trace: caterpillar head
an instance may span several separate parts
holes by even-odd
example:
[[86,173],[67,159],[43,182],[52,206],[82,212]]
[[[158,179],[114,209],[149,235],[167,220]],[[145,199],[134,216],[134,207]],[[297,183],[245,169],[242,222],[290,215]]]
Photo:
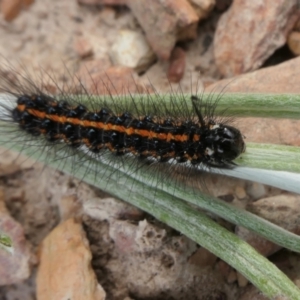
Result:
[[205,137],[205,149],[207,158],[210,165],[215,166],[222,167],[227,167],[234,164],[232,161],[237,158],[240,154],[244,152],[246,147],[241,132],[237,129],[231,126],[227,125],[219,124],[214,124],[216,125],[211,125]]

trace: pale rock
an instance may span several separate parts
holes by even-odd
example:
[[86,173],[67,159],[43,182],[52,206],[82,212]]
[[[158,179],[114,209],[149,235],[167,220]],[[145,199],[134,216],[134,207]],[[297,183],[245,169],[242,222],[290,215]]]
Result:
[[256,182],[252,182],[248,188],[247,189],[247,193],[255,200],[256,200],[265,196],[267,192],[266,189],[266,188],[263,184]]
[[287,194],[282,194],[271,197],[261,199],[248,205],[247,208],[250,211],[288,230],[297,234],[300,234],[300,195]]
[[30,276],[30,268],[31,254],[29,245],[25,238],[24,231],[21,225],[10,216],[5,206],[4,201],[4,197],[3,192],[4,191],[0,190],[0,234],[3,234],[11,239],[12,245],[12,249],[8,248],[0,247],[0,285],[8,285],[17,283],[26,279]]
[[[251,212],[287,230],[296,234],[300,234],[300,198],[298,195],[283,194],[275,196],[261,199],[247,206],[247,209]],[[256,249],[260,253],[265,256],[268,256],[279,250],[281,247],[242,227],[238,226],[236,228],[236,234]]]
[[72,217],[79,217],[81,214],[81,204],[77,196],[73,194],[74,195],[66,195],[61,198],[58,204],[58,206],[60,214],[60,219],[62,220],[66,220]]
[[113,198],[107,198],[103,199],[97,198],[91,198],[83,202],[83,213],[89,216],[94,219],[102,221],[106,220],[107,221],[111,221],[109,220],[113,218],[113,219],[117,218],[118,212],[123,207],[123,203]]
[[5,164],[10,160],[6,156],[2,158],[0,158],[0,177],[7,176],[11,176],[14,174],[18,174],[16,173],[21,172],[21,167],[18,165],[13,163]]
[[289,35],[288,38],[287,43],[289,47],[289,48],[293,53],[294,54],[298,56],[300,55],[300,32],[296,31],[292,31]]
[[[129,295],[134,295],[134,299],[156,299],[163,295],[168,291],[167,296],[176,299],[180,293],[184,299],[208,298],[215,290],[216,285],[222,287],[217,291],[224,292],[224,280],[218,276],[218,270],[208,267],[203,268],[189,262],[190,257],[195,253],[198,247],[195,243],[182,235],[169,236],[169,229],[163,225],[150,223],[145,220],[138,222],[130,222],[114,218],[119,214],[121,206],[114,208],[116,201],[109,201],[107,197],[105,206],[99,199],[94,201],[87,206],[85,212],[93,216],[92,209],[98,212],[94,216],[98,219],[107,221],[101,221],[93,220],[89,217],[85,218],[85,227],[89,233],[89,240],[94,241],[91,247],[98,270],[98,274],[103,275],[100,260],[107,271],[113,275],[114,283],[120,290],[125,286]],[[108,257],[102,249],[103,241],[108,244]],[[101,236],[100,242],[96,241],[98,231]],[[109,236],[106,236],[106,229],[108,225]],[[184,285],[178,285],[178,282],[184,282]],[[99,212],[107,209],[106,213]],[[124,299],[124,296],[117,299]],[[153,277],[153,281],[148,279]]]
[[109,234],[111,238],[114,242],[117,250],[121,253],[125,254],[126,253],[130,254],[131,253],[135,250],[136,244],[137,226],[133,224],[131,224],[126,221],[121,221],[117,220],[115,221],[111,221],[110,224],[110,229]]
[[78,300],[84,299],[87,300],[98,300],[105,299],[105,292],[102,287],[98,284],[96,277],[91,267],[91,261],[92,257],[87,239],[80,223],[76,223],[74,219],[69,219],[56,227],[45,239],[42,243],[39,251],[40,259],[40,263],[37,274],[37,300],[67,299]]
[[289,33],[298,19],[298,0],[278,0],[274,6],[274,0],[255,0],[251,1],[245,0],[236,0],[227,11],[223,14],[218,23],[215,35],[214,44],[214,48],[215,60],[221,74],[226,77],[231,77],[235,75],[248,72],[259,68],[274,51],[285,44]]
[[121,30],[116,38],[111,50],[110,56],[114,64],[129,67],[133,69],[138,73],[144,71],[155,61],[156,57],[144,36],[141,32],[134,31],[130,30]]
[[237,186],[235,190],[235,192],[236,196],[240,199],[242,199],[246,198],[247,195],[245,190],[244,187],[240,186]]
[[146,34],[146,37],[151,47],[158,57],[163,60],[167,60],[170,58],[171,52],[177,41],[197,38],[197,26],[199,18],[188,0],[167,1],[161,0],[151,0],[151,6],[148,1],[134,0],[128,0],[128,5]]
[[250,73],[237,76],[233,80],[232,78],[220,80],[206,88],[205,92],[214,92],[217,90],[222,90],[223,87],[226,93],[283,93],[300,93],[300,76],[298,76],[300,71],[300,56],[275,66],[261,69]]
[[189,0],[189,1],[195,10],[198,16],[199,16],[199,20],[206,18],[213,9],[216,3],[216,1],[214,0]]
[[102,221],[107,221],[109,222],[115,219],[127,220],[127,219],[139,221],[143,218],[144,214],[142,211],[134,207],[116,199],[112,198],[106,198],[102,199],[98,198],[91,198],[86,200],[83,204],[83,212],[87,215],[94,219]]
[[[116,266],[117,270],[126,277],[127,285],[130,289],[130,293],[139,299],[157,299],[162,293],[164,296],[167,289],[168,293],[168,297],[177,299],[180,294],[182,299],[197,299],[200,297],[204,299],[208,298],[215,289],[215,284],[223,287],[223,279],[217,276],[212,275],[219,272],[210,267],[201,267],[201,262],[197,259],[190,263],[190,257],[196,252],[197,248],[196,244],[183,236],[174,236],[169,238],[166,230],[149,223],[145,220],[138,223],[138,225],[124,221],[116,220],[110,223],[109,235],[117,249],[119,258],[122,263]],[[200,251],[209,255],[205,265],[211,265],[216,258],[204,250]],[[185,285],[178,285],[183,280]],[[149,276],[154,280],[149,280]]]

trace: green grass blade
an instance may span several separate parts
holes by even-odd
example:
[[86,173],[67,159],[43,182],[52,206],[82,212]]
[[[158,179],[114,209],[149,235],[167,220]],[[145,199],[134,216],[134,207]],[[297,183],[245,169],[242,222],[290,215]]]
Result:
[[236,161],[238,165],[250,167],[270,170],[287,171],[299,173],[300,171],[300,147],[287,146],[283,145],[267,144],[251,143],[247,143],[246,153],[243,153]]
[[257,94],[235,93],[223,93],[220,101],[218,105],[217,111],[222,111],[222,109],[227,109],[229,114],[236,116],[245,117],[279,118],[300,119],[300,95],[296,94]]
[[[231,93],[226,93],[226,89],[225,92],[217,93],[202,93],[198,95],[205,104],[208,101],[214,101],[219,99],[216,109],[216,113],[224,112],[224,109],[230,115],[237,117],[252,117],[275,118],[279,118],[300,119],[300,95],[296,94],[263,94]],[[185,94],[178,94],[175,90],[174,94],[158,95],[144,95],[120,96],[119,100],[126,104],[132,103],[132,96],[139,103],[143,100],[151,98],[151,102],[155,108],[154,111],[162,103],[169,106],[179,103],[185,99],[190,99],[191,95]],[[192,109],[192,102],[186,101],[188,108]],[[108,100],[110,101],[109,97],[100,97]],[[81,97],[85,102],[85,96]]]
[[0,248],[4,249],[4,250],[9,252],[12,253],[13,251],[13,245],[12,241],[10,237],[4,233],[1,233],[0,231]]

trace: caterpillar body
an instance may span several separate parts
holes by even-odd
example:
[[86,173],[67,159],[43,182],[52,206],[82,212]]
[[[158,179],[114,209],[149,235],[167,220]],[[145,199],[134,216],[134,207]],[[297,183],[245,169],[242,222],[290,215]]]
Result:
[[[194,170],[201,171],[211,168],[231,168],[235,166],[234,160],[245,150],[245,144],[241,132],[230,123],[230,119],[214,115],[219,100],[212,97],[205,102],[201,96],[194,95],[188,96],[172,93],[166,101],[157,94],[118,96],[98,97],[90,95],[83,89],[84,95],[73,95],[60,89],[59,94],[55,96],[44,91],[35,82],[25,75],[21,75],[21,80],[14,80],[11,88],[10,77],[1,77],[0,87],[14,99],[0,101],[0,117],[2,132],[1,143],[5,145],[5,140],[10,143],[20,144],[21,151],[27,148],[39,148],[47,157],[49,149],[54,149],[57,144],[64,149],[66,157],[74,157],[74,169],[82,163],[75,158],[78,152],[82,160],[96,159],[109,161],[109,165],[116,165],[130,157],[137,169],[144,165],[149,166],[148,170],[156,176],[157,169],[163,170],[168,175],[161,175],[161,179],[177,174],[180,182],[185,183]],[[64,158],[54,154],[54,160]],[[93,167],[94,177],[99,176]],[[49,78],[55,83],[53,77]],[[90,173],[91,168],[85,172]]]
[[232,166],[232,161],[244,151],[245,145],[240,131],[232,126],[217,123],[212,119],[205,120],[202,115],[201,108],[197,106],[197,98],[193,95],[191,100],[198,120],[194,122],[190,120],[176,121],[169,117],[155,119],[150,114],[136,118],[130,112],[126,111],[121,114],[116,114],[106,107],[102,107],[97,111],[90,111],[82,104],[73,106],[64,101],[57,101],[53,98],[45,95],[22,95],[17,99],[16,106],[11,112],[13,121],[19,124],[19,128],[34,136],[43,135],[48,142],[61,141],[72,147],[86,146],[91,152],[96,153],[107,149],[118,156],[130,153],[142,159],[151,157],[159,162],[166,162],[172,159],[178,163],[184,163],[188,161],[193,165],[202,164],[207,166],[226,167]]

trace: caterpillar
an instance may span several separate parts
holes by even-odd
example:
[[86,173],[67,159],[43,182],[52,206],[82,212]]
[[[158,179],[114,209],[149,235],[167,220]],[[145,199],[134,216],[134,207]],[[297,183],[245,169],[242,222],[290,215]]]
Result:
[[114,113],[107,108],[102,108],[98,111],[94,112],[89,111],[84,105],[71,106],[66,102],[58,101],[45,95],[22,95],[17,98],[16,107],[11,112],[12,120],[17,123],[21,129],[34,136],[43,135],[48,142],[61,141],[72,147],[86,146],[92,153],[97,153],[106,148],[117,155],[130,153],[141,158],[153,158],[160,162],[165,162],[173,158],[177,163],[183,163],[188,161],[192,164],[201,164],[219,167],[228,167],[232,164],[232,160],[239,156],[244,150],[245,145],[240,131],[231,126],[217,123],[212,119],[205,121],[199,108],[195,102],[199,99],[194,96],[190,97],[198,119],[195,123],[189,120],[177,121],[170,118],[156,120],[150,115],[134,118],[130,113],[126,111],[120,115]]
[[[23,83],[19,80],[14,80],[13,89],[8,89],[8,79],[2,76],[1,88],[12,96],[14,100],[0,102],[1,109],[0,120],[7,122],[16,126],[9,130],[10,142],[24,143],[20,148],[33,147],[41,147],[46,151],[53,146],[58,144],[64,147],[67,156],[79,151],[84,160],[90,157],[99,159],[109,160],[111,164],[122,161],[129,157],[133,158],[137,168],[141,165],[163,169],[169,174],[177,172],[176,166],[180,166],[180,170],[188,168],[189,172],[182,176],[188,178],[194,169],[203,170],[210,168],[232,168],[236,165],[232,161],[245,151],[245,145],[242,134],[238,129],[231,125],[229,119],[215,116],[215,111],[219,98],[215,100],[211,99],[205,102],[196,94],[178,99],[178,95],[171,95],[168,102],[164,102],[155,94],[149,94],[142,96],[129,95],[126,102],[122,97],[95,98],[90,95],[81,96],[71,95],[60,90],[60,95],[55,96],[43,91],[31,80],[23,75]],[[77,160],[74,165],[80,165]],[[24,133],[26,137],[24,142]]]

